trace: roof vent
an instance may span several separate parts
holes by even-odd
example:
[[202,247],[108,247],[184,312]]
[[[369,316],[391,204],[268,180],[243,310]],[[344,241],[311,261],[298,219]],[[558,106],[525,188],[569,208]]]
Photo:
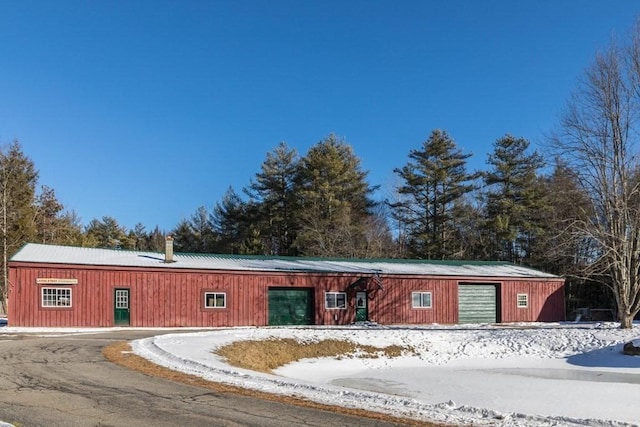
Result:
[[170,235],[168,235],[165,240],[165,263],[171,263],[175,262],[173,258],[173,237]]

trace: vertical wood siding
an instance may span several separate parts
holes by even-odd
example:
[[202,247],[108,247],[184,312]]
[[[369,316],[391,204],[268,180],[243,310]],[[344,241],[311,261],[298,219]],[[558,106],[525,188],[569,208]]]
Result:
[[[503,281],[501,288],[502,311],[501,316],[502,322],[532,322],[537,321],[544,322],[565,320],[565,312],[564,289],[563,282],[559,281],[538,281],[534,282],[521,280],[522,281]],[[516,299],[518,294],[524,294],[528,295],[528,308],[518,308]]]
[[[115,289],[130,289],[130,326],[180,327],[259,326],[268,325],[268,289],[272,287],[283,288],[291,287],[313,289],[314,309],[314,323],[320,325],[349,324],[355,321],[355,290],[348,287],[361,277],[349,274],[321,274],[176,270],[111,269],[102,267],[37,265],[23,263],[10,267],[9,324],[15,326],[76,327],[108,327],[114,325],[114,303]],[[499,318],[504,322],[556,321],[564,319],[563,280],[479,280],[475,278],[441,278],[406,276],[384,276],[382,288],[369,282],[362,290],[368,291],[368,320],[382,324],[428,324],[432,323],[453,324],[458,322],[458,283],[498,283],[500,297]],[[42,308],[40,302],[42,285],[36,284],[36,278],[75,278],[79,283],[72,285],[53,285],[47,287],[72,288],[72,308]],[[325,306],[325,292],[347,292],[347,309],[328,310]],[[226,292],[226,307],[213,309],[204,307],[204,292]],[[412,308],[411,292],[432,293],[432,308]],[[516,296],[519,292],[528,294],[529,306],[525,309],[516,307]]]

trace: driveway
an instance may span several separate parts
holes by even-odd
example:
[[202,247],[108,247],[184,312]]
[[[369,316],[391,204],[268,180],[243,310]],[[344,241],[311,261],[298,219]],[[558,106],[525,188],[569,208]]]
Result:
[[47,337],[0,335],[0,390],[0,420],[24,427],[39,426],[120,426],[124,425],[161,427],[190,426],[382,426],[397,425],[314,409],[291,406],[275,402],[213,391],[144,375],[106,361],[101,353],[102,347],[118,341],[138,339],[158,334],[158,331],[127,331],[91,334],[51,336]]

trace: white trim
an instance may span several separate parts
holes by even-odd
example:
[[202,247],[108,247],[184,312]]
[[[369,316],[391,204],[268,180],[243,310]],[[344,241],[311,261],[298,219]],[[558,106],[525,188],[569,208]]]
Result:
[[[432,297],[432,291],[416,291],[411,293],[412,308],[421,309],[432,308],[433,304]],[[424,305],[424,298],[428,296],[428,305]],[[419,305],[416,305],[416,296],[419,296]]]
[[[210,291],[205,291],[204,294],[204,308],[207,309],[222,309],[226,308],[226,302],[227,298],[226,296],[226,292]],[[207,296],[209,295],[213,295],[213,299],[214,303],[218,303],[218,299],[221,295],[223,301],[223,305],[222,306],[212,305],[208,305],[207,303],[208,301]]]
[[[42,308],[72,308],[72,288],[42,287],[40,293],[41,299],[40,303]],[[52,291],[46,300],[47,304],[45,304],[45,291]],[[56,303],[54,304],[48,304],[50,303]]]
[[516,304],[517,308],[528,308],[528,302],[529,298],[528,297],[529,295],[525,293],[518,293],[516,296]]
[[[325,310],[346,310],[347,295],[346,292],[328,291],[325,294]],[[339,296],[343,297],[342,298],[341,305],[339,303]],[[329,297],[333,297],[331,302]]]

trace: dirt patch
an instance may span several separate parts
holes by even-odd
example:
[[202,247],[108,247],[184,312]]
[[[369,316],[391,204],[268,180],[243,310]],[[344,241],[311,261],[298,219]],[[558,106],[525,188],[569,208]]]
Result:
[[443,427],[443,425],[395,417],[388,415],[362,410],[322,404],[298,398],[256,391],[204,380],[199,377],[175,371],[155,364],[133,353],[130,346],[127,342],[118,342],[104,348],[102,352],[105,358],[109,361],[130,369],[138,371],[144,374],[186,384],[204,388],[221,393],[229,393],[288,404],[345,414],[363,418],[410,426]]
[[415,353],[414,349],[394,345],[381,348],[369,345],[361,345],[350,341],[334,340],[324,340],[316,342],[301,343],[293,339],[274,339],[260,340],[237,341],[216,350],[215,354],[222,356],[231,365],[242,368],[261,372],[270,373],[275,369],[296,361],[308,358],[314,358],[331,357],[339,359],[349,357],[372,358],[385,357],[397,357],[403,354]]

